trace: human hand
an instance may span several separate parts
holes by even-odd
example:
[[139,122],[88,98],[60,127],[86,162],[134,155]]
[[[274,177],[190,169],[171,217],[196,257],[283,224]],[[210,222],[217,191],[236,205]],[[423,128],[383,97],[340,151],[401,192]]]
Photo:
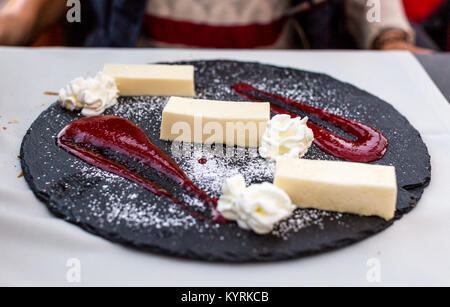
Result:
[[399,41],[397,42],[392,42],[384,44],[384,46],[380,49],[385,51],[394,50],[402,50],[409,51],[416,54],[431,54],[435,52],[433,50],[424,48],[418,47],[408,42],[404,41]]
[[434,50],[417,47],[408,40],[408,36],[405,31],[393,29],[392,30],[388,30],[379,35],[374,42],[374,49],[383,50],[403,50],[418,54],[430,54],[434,52]]

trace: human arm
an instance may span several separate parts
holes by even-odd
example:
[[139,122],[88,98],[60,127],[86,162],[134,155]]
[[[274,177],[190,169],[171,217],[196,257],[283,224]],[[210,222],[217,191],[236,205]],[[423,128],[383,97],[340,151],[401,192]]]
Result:
[[0,45],[26,45],[39,33],[59,20],[64,14],[66,10],[66,1],[58,0],[9,0],[6,4],[0,11]]

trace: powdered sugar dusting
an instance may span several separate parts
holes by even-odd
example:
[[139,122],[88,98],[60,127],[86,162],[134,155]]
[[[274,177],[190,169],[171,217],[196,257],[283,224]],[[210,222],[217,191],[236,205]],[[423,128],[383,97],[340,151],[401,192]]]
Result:
[[289,234],[293,232],[297,232],[301,230],[310,226],[315,225],[322,229],[323,229],[323,222],[324,218],[328,218],[333,221],[334,220],[338,220],[342,217],[342,213],[331,212],[313,209],[296,209],[291,217],[279,223],[273,230],[272,234],[285,240],[289,239]]
[[[177,163],[190,177],[193,182],[198,184],[200,188],[204,190],[208,193],[216,197],[220,196],[222,186],[225,179],[241,173],[245,178],[248,184],[272,180],[274,176],[274,172],[275,164],[259,157],[256,153],[247,150],[243,151],[239,148],[221,148],[221,154],[217,154],[214,150],[207,146],[197,148],[194,145],[189,155],[184,155],[174,159]],[[199,162],[200,158],[207,160],[204,164]]]

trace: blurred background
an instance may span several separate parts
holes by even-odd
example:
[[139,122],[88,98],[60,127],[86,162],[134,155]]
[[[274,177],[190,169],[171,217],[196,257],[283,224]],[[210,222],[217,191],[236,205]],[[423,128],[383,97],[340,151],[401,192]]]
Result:
[[116,0],[0,0],[0,45],[33,46],[140,47],[195,47],[218,48],[292,48],[315,49],[353,49],[408,50],[418,53],[426,53],[450,50],[450,0],[444,0],[304,0],[136,0],[132,1]]

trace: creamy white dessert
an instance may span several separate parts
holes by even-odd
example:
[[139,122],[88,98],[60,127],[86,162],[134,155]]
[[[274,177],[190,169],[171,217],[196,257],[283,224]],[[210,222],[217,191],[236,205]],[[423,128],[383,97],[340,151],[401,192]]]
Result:
[[260,139],[270,118],[270,103],[262,103],[222,101],[195,99],[176,97],[171,97],[163,110],[160,137],[163,140],[170,140],[211,144],[215,143],[233,146],[235,145],[245,147],[258,147]]
[[148,65],[126,64],[106,64],[103,72],[115,79],[121,96],[128,96],[145,95],[154,96],[186,96],[191,97],[195,96],[194,73],[194,67],[191,65],[172,65],[154,64]]
[[239,226],[244,229],[250,229],[259,234],[266,234],[271,232],[276,224],[291,215],[295,208],[287,194],[282,190],[270,183],[255,184],[247,187],[242,174],[226,179],[223,188],[223,193],[218,202],[218,209],[226,219],[236,221]]
[[395,168],[391,166],[374,165],[350,162],[332,161],[310,160],[282,157],[277,160],[274,184],[289,195],[293,203],[299,207],[357,214],[365,216],[378,216],[390,221],[394,217],[397,197],[397,184]]
[[308,118],[304,117],[302,120],[300,117],[292,118],[288,115],[283,114],[275,116],[270,120],[264,133],[261,138],[259,150],[260,155],[264,158],[272,160],[275,160],[279,157],[283,156],[295,158],[301,158],[306,154],[312,144],[314,137],[312,130],[307,125]]
[[73,80],[59,91],[59,102],[62,107],[71,110],[81,110],[81,113],[85,116],[89,116],[98,115],[104,112],[108,108],[116,104],[118,96],[118,90],[114,80],[109,76],[100,71],[94,78],[84,78],[80,77]]

